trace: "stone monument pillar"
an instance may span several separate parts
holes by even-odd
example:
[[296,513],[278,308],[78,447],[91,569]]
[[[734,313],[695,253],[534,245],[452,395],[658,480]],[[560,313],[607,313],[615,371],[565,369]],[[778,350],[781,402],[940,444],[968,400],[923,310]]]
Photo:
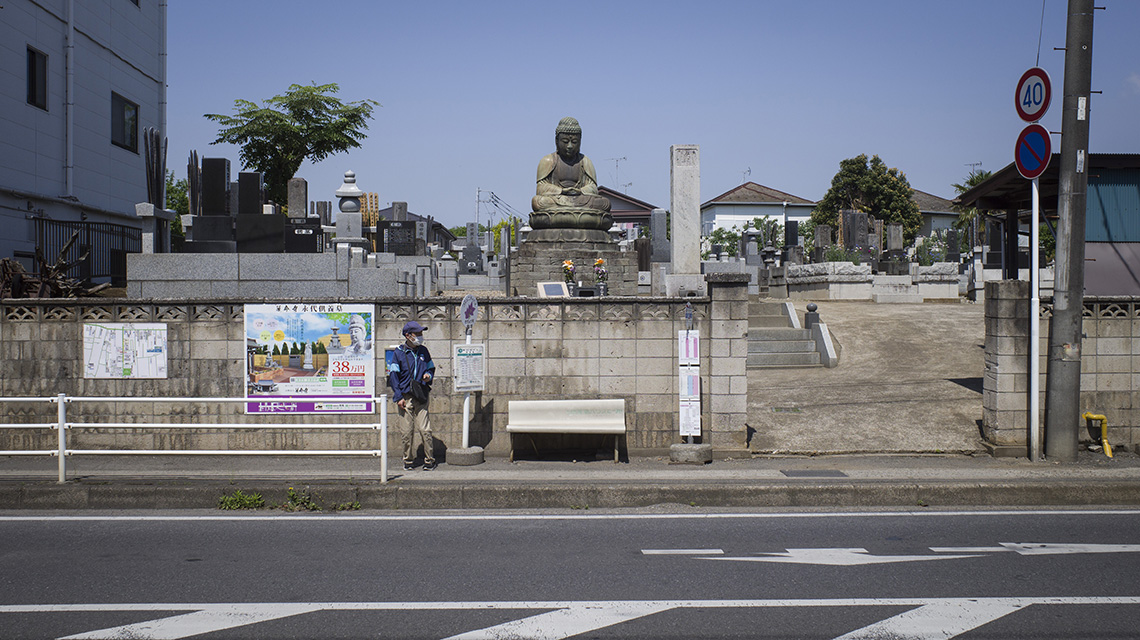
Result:
[[670,147],[671,165],[671,245],[672,273],[666,277],[666,296],[706,295],[707,286],[700,272],[700,170],[698,145],[674,145]]

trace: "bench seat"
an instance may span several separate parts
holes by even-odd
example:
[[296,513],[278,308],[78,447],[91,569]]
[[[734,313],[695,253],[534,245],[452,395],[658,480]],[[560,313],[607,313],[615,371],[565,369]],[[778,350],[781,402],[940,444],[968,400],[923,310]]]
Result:
[[512,400],[508,402],[508,423],[505,430],[511,435],[510,460],[514,460],[514,444],[513,435],[517,433],[536,434],[587,434],[614,435],[615,462],[618,461],[619,437],[626,433],[625,414],[625,400],[618,399],[545,400],[523,401]]

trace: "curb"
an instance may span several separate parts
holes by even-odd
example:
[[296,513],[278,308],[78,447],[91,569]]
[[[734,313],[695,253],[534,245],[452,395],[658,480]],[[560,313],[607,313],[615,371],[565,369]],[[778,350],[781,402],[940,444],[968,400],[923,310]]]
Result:
[[247,494],[260,493],[269,504],[285,503],[287,487],[305,485],[326,511],[336,504],[358,502],[361,509],[392,510],[594,508],[628,508],[672,504],[706,508],[731,507],[771,508],[792,507],[930,507],[950,506],[993,507],[1057,506],[1140,506],[1140,480],[1071,480],[1062,484],[1047,480],[1003,481],[843,481],[675,483],[639,482],[575,482],[538,484],[523,482],[428,482],[402,483],[397,480],[389,483],[348,483],[206,482],[187,484],[46,484],[0,485],[0,509],[217,509],[218,498],[239,489]]

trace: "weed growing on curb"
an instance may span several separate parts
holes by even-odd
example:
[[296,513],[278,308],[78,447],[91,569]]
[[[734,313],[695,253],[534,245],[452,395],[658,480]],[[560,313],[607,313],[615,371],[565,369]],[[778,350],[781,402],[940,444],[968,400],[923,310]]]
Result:
[[218,503],[218,508],[224,510],[260,509],[265,507],[265,502],[260,493],[245,494],[240,490],[235,490],[232,494],[224,495],[219,498]]
[[338,503],[333,506],[334,510],[339,511],[354,511],[362,509],[359,501],[351,501],[353,502]]
[[320,511],[321,507],[315,502],[314,496],[310,494],[308,487],[303,488],[300,492],[296,491],[293,487],[289,487],[287,491],[287,501],[280,506],[281,509],[292,512],[303,511]]

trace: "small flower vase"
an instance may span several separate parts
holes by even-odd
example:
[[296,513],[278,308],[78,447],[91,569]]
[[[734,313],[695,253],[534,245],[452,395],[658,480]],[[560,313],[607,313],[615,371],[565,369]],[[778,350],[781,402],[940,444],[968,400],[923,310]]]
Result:
[[576,282],[572,281],[567,281],[566,284],[568,292],[570,297],[576,297],[577,286]]
[[597,296],[606,296],[608,292],[608,285],[606,281],[601,281],[596,284],[597,288]]

